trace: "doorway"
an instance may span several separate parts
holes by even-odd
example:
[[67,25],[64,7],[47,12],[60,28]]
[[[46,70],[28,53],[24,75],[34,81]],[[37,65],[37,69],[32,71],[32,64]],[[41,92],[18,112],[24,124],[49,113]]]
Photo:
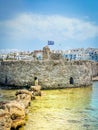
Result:
[[70,77],[70,84],[74,84],[74,80],[73,77]]

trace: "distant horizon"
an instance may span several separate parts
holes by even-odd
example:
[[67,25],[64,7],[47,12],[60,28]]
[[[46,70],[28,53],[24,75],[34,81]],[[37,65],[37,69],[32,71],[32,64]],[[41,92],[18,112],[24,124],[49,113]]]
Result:
[[37,50],[41,49],[48,44],[48,40],[53,41],[54,41],[54,46],[50,46],[50,49],[55,50],[66,50],[74,48],[98,48],[98,1],[96,0],[65,0],[16,0],[18,1],[12,0],[0,0],[0,49],[8,49],[6,48],[12,49],[14,48],[20,50],[28,51]]

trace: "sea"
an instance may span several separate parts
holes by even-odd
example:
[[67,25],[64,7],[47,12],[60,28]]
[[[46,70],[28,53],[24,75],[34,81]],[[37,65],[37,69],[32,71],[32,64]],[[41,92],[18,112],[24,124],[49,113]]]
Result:
[[[19,128],[19,130],[98,130],[98,82],[96,81],[95,83],[94,81],[92,86],[76,88],[59,89],[53,90],[42,90],[42,96],[40,96],[36,97],[36,99],[31,101],[31,104],[29,108],[28,106],[28,111],[29,111],[25,119],[26,121],[26,125],[22,127]],[[17,90],[8,90],[0,89],[0,101],[7,101],[14,100],[15,98],[15,94]]]

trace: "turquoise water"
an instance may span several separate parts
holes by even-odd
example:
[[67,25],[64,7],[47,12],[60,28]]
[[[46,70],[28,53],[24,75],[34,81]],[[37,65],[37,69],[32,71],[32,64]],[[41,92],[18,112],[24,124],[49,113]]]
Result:
[[[19,130],[98,130],[98,82],[94,82],[93,85],[85,88],[74,88],[68,89],[52,90],[48,90],[42,91],[42,96],[40,97],[36,97],[36,100],[34,100],[31,102],[31,106],[28,108],[29,110],[28,116],[26,118],[26,124],[25,126],[20,128]],[[4,100],[6,101],[15,98],[15,90],[0,90],[1,96],[0,95],[0,100]]]

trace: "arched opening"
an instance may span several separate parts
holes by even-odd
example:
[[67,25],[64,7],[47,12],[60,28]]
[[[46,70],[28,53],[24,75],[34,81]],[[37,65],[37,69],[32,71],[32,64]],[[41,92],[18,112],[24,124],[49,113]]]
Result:
[[74,80],[73,77],[70,77],[70,84],[74,84]]

